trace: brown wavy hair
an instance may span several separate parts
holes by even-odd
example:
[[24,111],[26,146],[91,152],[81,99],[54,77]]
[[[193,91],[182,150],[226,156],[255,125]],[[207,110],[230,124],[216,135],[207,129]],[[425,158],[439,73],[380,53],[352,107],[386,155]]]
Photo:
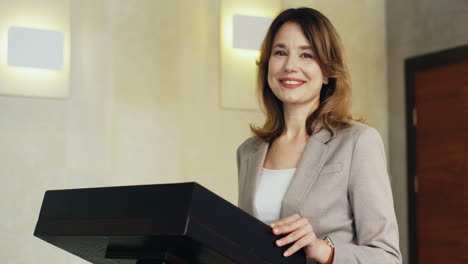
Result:
[[288,9],[280,13],[271,24],[262,45],[260,56],[258,61],[257,92],[260,106],[266,117],[266,121],[262,127],[250,125],[252,133],[263,140],[270,143],[284,132],[285,126],[282,103],[273,93],[268,83],[268,65],[271,54],[272,45],[275,37],[282,25],[289,22],[295,23],[300,26],[305,36],[311,44],[313,53],[325,78],[329,78],[328,84],[323,85],[320,92],[320,103],[318,108],[308,116],[305,123],[307,134],[312,135],[316,127],[327,130],[333,135],[336,131],[350,126],[349,121],[352,117],[350,112],[351,106],[351,83],[348,68],[345,59],[344,50],[340,37],[331,22],[319,11],[309,8],[299,8],[295,9]]

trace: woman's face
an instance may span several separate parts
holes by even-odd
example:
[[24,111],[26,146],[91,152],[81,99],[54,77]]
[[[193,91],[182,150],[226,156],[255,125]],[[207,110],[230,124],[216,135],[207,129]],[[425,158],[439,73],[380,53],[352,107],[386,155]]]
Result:
[[307,106],[314,110],[318,107],[320,100],[320,91],[323,84],[328,82],[328,79],[324,77],[312,51],[311,45],[303,33],[299,25],[295,23],[288,22],[282,25],[274,38],[268,66],[268,83],[272,91],[278,99],[282,101],[284,106]]

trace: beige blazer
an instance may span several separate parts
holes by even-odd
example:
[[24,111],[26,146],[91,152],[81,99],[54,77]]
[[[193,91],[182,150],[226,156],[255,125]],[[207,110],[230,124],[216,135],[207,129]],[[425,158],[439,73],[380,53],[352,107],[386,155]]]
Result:
[[[398,229],[394,210],[392,194],[388,175],[383,144],[379,134],[376,130],[362,123],[351,121],[352,126],[338,132],[333,136],[325,128],[311,136],[282,202],[281,218],[297,213],[309,220],[318,238],[330,236],[335,245],[334,264],[352,264],[356,263],[375,264],[402,263],[399,247]],[[253,203],[269,144],[255,137],[246,140],[237,150],[237,158],[239,181],[239,207],[254,216],[258,216]],[[307,263],[316,263],[312,260],[308,259]]]

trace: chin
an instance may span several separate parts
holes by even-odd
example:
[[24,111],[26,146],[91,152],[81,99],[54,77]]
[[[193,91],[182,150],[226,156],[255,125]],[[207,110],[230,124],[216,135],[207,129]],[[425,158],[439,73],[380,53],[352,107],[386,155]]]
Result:
[[300,96],[297,96],[293,97],[285,97],[279,98],[282,103],[284,104],[297,105],[295,106],[304,105],[309,105],[314,104],[314,100],[312,99],[305,98]]
[[284,104],[303,104],[304,102],[297,98],[285,98],[284,100],[280,99],[283,103]]

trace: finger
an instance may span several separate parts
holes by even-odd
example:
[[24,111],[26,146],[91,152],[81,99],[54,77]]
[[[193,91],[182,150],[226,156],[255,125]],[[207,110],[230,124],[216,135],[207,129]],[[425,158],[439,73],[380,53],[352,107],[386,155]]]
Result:
[[289,216],[278,220],[271,223],[270,222],[270,227],[275,227],[283,225],[288,223],[293,222],[301,218],[302,217],[298,214],[294,214]]
[[285,237],[277,240],[276,243],[279,246],[283,246],[294,242],[300,239],[313,231],[310,225],[306,225],[301,228],[291,233]]
[[273,233],[277,235],[290,233],[304,226],[311,226],[306,218],[299,218],[299,219],[293,222],[290,222],[277,227],[273,228]]
[[302,248],[303,248],[309,245],[314,241],[315,237],[315,235],[310,233],[309,234],[303,237],[297,241],[282,254],[286,257],[287,257],[295,253]]
[[283,225],[287,223],[295,221],[301,218],[301,217],[298,213],[291,215],[287,217],[280,219],[271,223],[270,222],[270,227],[273,227],[271,228],[278,226]]

